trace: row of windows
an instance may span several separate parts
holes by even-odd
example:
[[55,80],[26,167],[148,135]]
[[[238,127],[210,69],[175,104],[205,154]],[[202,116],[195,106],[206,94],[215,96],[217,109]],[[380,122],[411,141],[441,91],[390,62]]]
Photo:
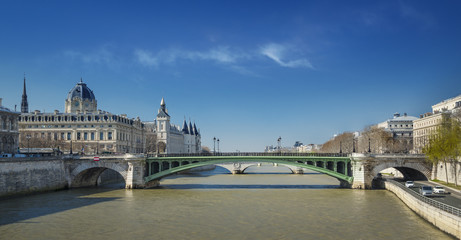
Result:
[[98,122],[105,121],[113,121],[128,124],[133,125],[134,121],[130,119],[125,118],[114,115],[99,115],[79,116],[70,115],[68,116],[21,116],[19,117],[19,121],[24,122],[32,121],[33,122],[43,122],[41,121],[48,122],[48,121],[55,122],[63,122],[88,121],[94,121]]
[[[53,133],[49,132],[47,133],[43,132],[41,133],[34,133],[32,137],[46,139],[52,140],[51,139],[53,135],[53,140],[73,140],[72,137],[72,132],[67,132]],[[104,132],[99,132],[99,139],[96,139],[97,133],[93,132],[87,133],[89,132],[78,132],[77,131],[75,140],[112,140],[112,132],[107,132],[107,136],[105,139],[105,136]]]
[[[27,125],[27,128],[72,128],[73,125],[31,125]],[[96,126],[94,125],[74,125],[77,128],[93,128]],[[111,125],[100,125],[101,128],[107,127],[110,128],[113,126]]]
[[[407,124],[404,126],[408,128],[409,126],[412,127],[414,126],[412,124],[410,125]],[[397,127],[399,126],[396,124],[394,124],[395,129]],[[392,126],[392,124],[390,124],[389,127],[390,129]],[[403,124],[401,124],[400,126],[402,129],[403,125]]]

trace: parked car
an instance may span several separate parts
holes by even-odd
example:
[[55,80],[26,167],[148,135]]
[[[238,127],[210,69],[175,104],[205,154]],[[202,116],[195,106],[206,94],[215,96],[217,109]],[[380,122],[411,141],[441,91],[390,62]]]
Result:
[[434,193],[443,194],[445,193],[445,189],[443,187],[439,186],[435,186],[433,191]]
[[423,185],[425,186],[421,186],[419,189],[419,193],[423,195],[423,196],[427,196],[432,195],[433,191],[433,188],[431,186]]
[[412,181],[406,181],[405,186],[408,187],[414,187],[414,182]]

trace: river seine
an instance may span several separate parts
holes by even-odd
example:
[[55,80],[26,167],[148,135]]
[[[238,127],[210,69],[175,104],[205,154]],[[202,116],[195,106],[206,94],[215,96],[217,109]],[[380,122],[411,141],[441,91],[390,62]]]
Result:
[[367,191],[361,190],[338,189],[339,182],[334,178],[312,172],[302,175],[289,174],[288,168],[265,165],[248,169],[247,174],[239,175],[227,174],[224,169],[218,168],[212,171],[177,175],[164,179],[159,188],[144,190],[126,190],[114,185],[99,188],[66,190],[29,196],[0,200],[0,239],[198,239],[453,239],[421,218],[409,209],[393,194],[384,190]]

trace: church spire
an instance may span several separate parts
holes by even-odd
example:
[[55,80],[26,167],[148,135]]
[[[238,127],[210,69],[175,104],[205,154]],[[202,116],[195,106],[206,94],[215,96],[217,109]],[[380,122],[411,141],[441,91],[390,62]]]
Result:
[[28,107],[28,103],[26,91],[26,81],[25,72],[24,74],[23,93],[22,97],[21,106],[21,113],[27,113],[29,112]]

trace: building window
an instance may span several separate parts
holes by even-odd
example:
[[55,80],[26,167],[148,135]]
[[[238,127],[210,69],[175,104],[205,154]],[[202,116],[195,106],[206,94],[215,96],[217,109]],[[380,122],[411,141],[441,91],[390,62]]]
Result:
[[112,140],[112,132],[108,132],[108,140]]
[[71,133],[69,131],[67,134],[67,140],[71,140]]
[[94,132],[91,132],[91,140],[95,140],[95,136]]
[[79,132],[77,132],[77,140],[81,140],[81,133]]
[[102,132],[100,132],[100,135],[99,140],[104,140],[104,133]]
[[86,131],[84,134],[84,140],[88,140],[88,133]]

